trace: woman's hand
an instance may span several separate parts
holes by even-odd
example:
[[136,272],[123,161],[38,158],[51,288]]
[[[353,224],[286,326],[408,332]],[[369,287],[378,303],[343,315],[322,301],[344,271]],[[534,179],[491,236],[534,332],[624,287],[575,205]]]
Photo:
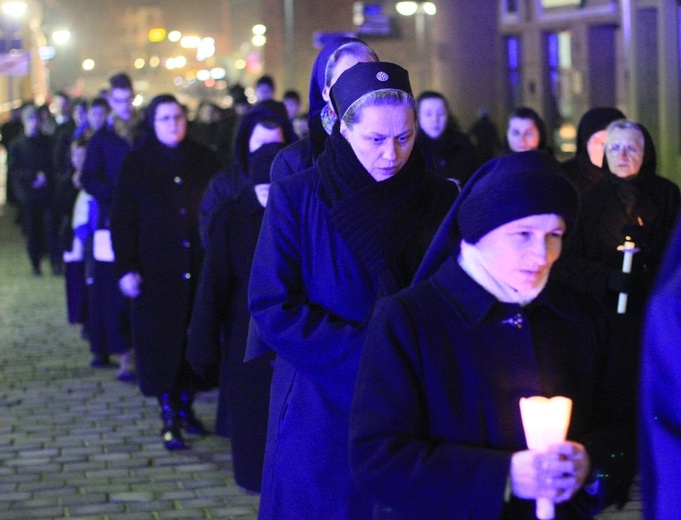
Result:
[[134,299],[138,297],[141,293],[142,278],[139,273],[135,272],[130,272],[121,277],[118,283],[119,288],[123,295],[129,298]]
[[510,478],[511,482],[511,490],[515,496],[525,499],[547,498],[556,503],[567,501],[582,487],[589,472],[590,466],[590,459],[583,445],[570,441],[565,441],[551,446],[547,452],[540,452],[533,450],[527,450],[515,453],[511,460]]

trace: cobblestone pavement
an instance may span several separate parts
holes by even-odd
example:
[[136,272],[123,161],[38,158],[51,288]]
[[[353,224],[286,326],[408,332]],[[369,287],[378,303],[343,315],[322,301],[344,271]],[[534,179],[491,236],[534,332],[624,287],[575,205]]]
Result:
[[[90,368],[88,344],[80,338],[79,328],[66,322],[63,278],[48,275],[38,278],[32,276],[21,238],[6,207],[0,207],[0,260],[0,519],[20,520],[38,518],[107,519],[205,519],[220,518],[252,520],[257,516],[258,497],[246,494],[233,482],[229,441],[220,437],[192,438],[193,450],[170,453],[160,443],[160,421],[156,402],[141,395],[136,386],[115,380],[116,370]],[[217,394],[213,392],[199,395],[196,405],[197,414],[211,427],[214,423]]]
[[[251,520],[257,517],[258,497],[246,494],[233,482],[229,441],[215,436],[192,439],[193,449],[185,452],[168,452],[162,447],[159,436],[160,422],[155,400],[142,397],[136,386],[115,381],[116,370],[90,369],[88,344],[80,338],[79,329],[66,322],[63,278],[50,276],[32,277],[21,238],[6,207],[0,206],[0,520],[20,520],[37,518],[112,519],[204,519],[221,518]],[[213,392],[199,395],[196,405],[197,413],[209,426],[213,426],[217,395]],[[599,517],[603,520],[637,520],[641,518],[641,502],[633,499],[622,512],[607,511]],[[636,499],[639,491],[634,489],[631,496]]]

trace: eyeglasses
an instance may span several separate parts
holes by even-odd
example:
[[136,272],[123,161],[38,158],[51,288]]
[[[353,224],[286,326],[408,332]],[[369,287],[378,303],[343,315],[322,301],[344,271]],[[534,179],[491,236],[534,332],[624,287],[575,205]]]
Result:
[[155,118],[154,121],[156,122],[165,124],[171,122],[180,122],[185,120],[185,116],[180,114],[176,115],[169,115],[161,117]]
[[639,155],[642,151],[636,146],[631,144],[623,143],[613,143],[611,144],[606,144],[604,148],[606,152],[615,155],[625,154],[629,156],[632,155]]
[[111,103],[122,104],[132,103],[134,98],[131,96],[119,98],[111,96],[109,99]]

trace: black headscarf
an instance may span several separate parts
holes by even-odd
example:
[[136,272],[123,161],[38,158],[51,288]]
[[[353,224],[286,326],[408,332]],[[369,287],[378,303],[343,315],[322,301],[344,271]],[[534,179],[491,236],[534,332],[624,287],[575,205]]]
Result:
[[254,128],[257,124],[267,120],[271,120],[277,122],[283,129],[285,144],[289,144],[297,140],[298,138],[294,131],[290,121],[284,104],[278,101],[271,100],[267,100],[258,103],[252,107],[250,111],[245,115],[239,126],[235,140],[234,155],[234,162],[238,172],[244,174],[248,172],[249,158],[250,155],[248,146],[250,138]]
[[458,253],[461,239],[474,244],[487,233],[506,223],[532,215],[553,213],[562,216],[569,230],[577,215],[578,197],[573,185],[562,176],[559,163],[546,153],[535,150],[506,155],[492,160],[481,167],[467,183],[437,232],[414,279],[414,283],[427,279],[437,271],[442,263],[450,256]]

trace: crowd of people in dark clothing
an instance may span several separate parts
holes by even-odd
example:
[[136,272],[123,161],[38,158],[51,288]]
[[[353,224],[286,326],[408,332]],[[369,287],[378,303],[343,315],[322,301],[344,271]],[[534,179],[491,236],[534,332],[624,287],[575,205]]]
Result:
[[[307,112],[295,90],[276,101],[274,79],[264,75],[255,86],[257,102],[249,106],[242,90],[235,89],[230,111],[204,100],[190,122],[187,109],[171,94],[156,95],[141,111],[135,107],[133,82],[124,72],[111,77],[108,90],[89,102],[56,93],[49,110],[27,103],[2,128],[2,144],[8,149],[9,201],[17,203],[33,276],[42,276],[42,259],[48,257],[53,275],[65,275],[69,322],[83,327],[95,368],[118,367],[117,379],[138,383],[142,395],[158,399],[162,442],[168,450],[190,449],[187,437],[211,434],[192,409],[196,392],[219,387],[215,434],[230,438],[235,480],[247,492],[261,493],[260,519],[535,518],[535,503],[550,503],[555,519],[591,518],[610,504],[624,505],[637,470],[636,420],[644,317],[681,205],[679,187],[658,173],[654,142],[646,128],[614,107],[594,107],[580,118],[574,158],[560,164],[553,156],[545,121],[529,106],[515,109],[501,138],[484,110],[467,133],[460,128],[443,93],[430,90],[414,95],[406,69],[380,59],[367,43],[345,36],[323,46],[312,68]],[[528,448],[518,402],[533,395],[570,397],[574,408],[566,439],[545,452]]]

